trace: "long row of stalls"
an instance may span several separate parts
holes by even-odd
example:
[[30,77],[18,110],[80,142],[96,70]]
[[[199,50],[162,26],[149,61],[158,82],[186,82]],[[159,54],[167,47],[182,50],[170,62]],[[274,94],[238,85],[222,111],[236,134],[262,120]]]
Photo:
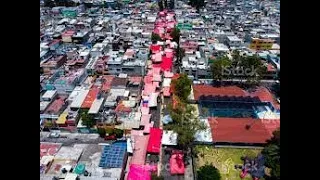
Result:
[[161,151],[161,145],[163,130],[159,128],[160,121],[156,122],[151,120],[153,115],[151,111],[160,107],[158,106],[161,92],[166,97],[170,97],[170,89],[171,77],[173,77],[172,68],[174,53],[174,48],[177,44],[171,41],[170,33],[174,27],[175,23],[173,12],[162,11],[158,13],[158,16],[155,25],[154,33],[158,33],[164,41],[154,43],[150,46],[151,54],[151,59],[147,65],[147,71],[146,75],[143,79],[144,84],[141,96],[141,103],[139,108],[141,113],[141,117],[140,126],[140,130],[131,130],[131,139],[128,139],[128,145],[132,148],[128,148],[128,152],[132,154],[128,176],[128,180],[138,179],[143,180],[151,180],[151,172],[157,172],[159,165],[159,155]]

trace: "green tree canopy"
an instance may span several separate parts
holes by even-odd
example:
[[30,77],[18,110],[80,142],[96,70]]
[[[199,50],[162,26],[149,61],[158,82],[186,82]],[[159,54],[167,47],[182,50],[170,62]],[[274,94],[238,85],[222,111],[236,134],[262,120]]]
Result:
[[180,41],[180,30],[176,27],[175,27],[170,34],[171,38],[172,36],[173,41],[177,43],[178,45]]
[[170,0],[168,6],[170,7],[168,8],[172,10],[173,8],[174,10],[174,0]]
[[197,172],[197,176],[198,178],[196,179],[203,180],[221,180],[221,176],[219,170],[211,164],[207,164],[199,168],[199,170]]
[[251,69],[250,73],[249,74],[245,74],[247,78],[248,81],[252,81],[257,83],[265,74],[267,69],[263,64],[259,57],[255,55],[253,56],[246,56],[241,58],[240,66],[244,68],[245,69]]
[[235,67],[239,66],[239,65],[241,61],[242,56],[241,56],[239,51],[237,50],[236,50],[232,52],[232,65]]
[[195,133],[200,130],[205,130],[206,128],[205,124],[198,119],[194,114],[196,109],[192,106],[188,104],[182,104],[182,105],[175,108],[174,108],[170,105],[169,104],[169,109],[170,115],[173,121],[171,124],[166,125],[165,129],[172,130],[178,134],[177,143],[180,148],[184,150],[187,150],[192,144],[194,140]]
[[114,129],[114,134],[115,134],[117,138],[122,138],[124,133],[124,130],[120,129]]
[[188,4],[197,9],[197,11],[198,13],[201,7],[202,9],[205,5],[205,4],[204,0],[189,0],[189,3]]
[[106,134],[106,129],[103,127],[97,129],[98,133],[100,136],[100,137],[104,138]]
[[191,92],[191,88],[192,82],[188,77],[186,74],[180,74],[180,76],[179,78],[172,81],[173,89],[174,89],[174,93],[182,102],[186,102]]
[[225,56],[224,56],[216,59],[211,66],[211,71],[213,80],[219,81],[223,80],[223,78],[227,77],[231,77],[231,72],[229,73],[225,70],[231,66],[231,62],[229,58]]
[[152,173],[151,176],[151,180],[164,180],[164,177],[160,176],[156,176],[158,175],[156,173]]
[[271,177],[269,177],[269,179],[276,180],[280,180],[280,129],[277,130],[273,132],[273,136],[269,141],[268,139],[267,144],[265,148],[263,149],[262,154],[265,156],[266,160],[266,166],[270,168],[271,168]]
[[168,1],[166,0],[164,0],[164,4],[163,2],[164,6],[164,8],[167,9],[168,7]]
[[160,40],[162,40],[160,36],[158,34],[154,33],[153,32],[151,38],[152,42],[162,41]]
[[163,1],[161,0],[159,0],[158,3],[159,11],[163,11],[164,9]]
[[80,116],[82,120],[82,125],[83,125],[89,128],[93,127],[95,124],[95,122],[92,115],[90,114],[88,114],[88,109],[84,109],[86,110],[81,110],[80,115]]
[[176,57],[175,66],[180,67],[182,64],[182,60],[185,55],[185,51],[182,47],[181,49],[179,45],[178,48],[176,50]]

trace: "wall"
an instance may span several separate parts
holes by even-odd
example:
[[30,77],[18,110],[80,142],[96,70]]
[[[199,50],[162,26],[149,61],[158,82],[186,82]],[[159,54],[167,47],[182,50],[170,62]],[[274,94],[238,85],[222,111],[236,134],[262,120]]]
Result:
[[270,50],[272,48],[273,42],[273,41],[261,39],[255,39],[251,41],[250,47],[251,49],[260,50]]

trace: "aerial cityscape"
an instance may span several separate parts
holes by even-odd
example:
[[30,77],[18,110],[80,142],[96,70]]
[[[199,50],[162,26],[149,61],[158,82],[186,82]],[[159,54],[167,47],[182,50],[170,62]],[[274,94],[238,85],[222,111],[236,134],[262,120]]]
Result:
[[280,180],[280,0],[40,0],[40,180],[245,180]]

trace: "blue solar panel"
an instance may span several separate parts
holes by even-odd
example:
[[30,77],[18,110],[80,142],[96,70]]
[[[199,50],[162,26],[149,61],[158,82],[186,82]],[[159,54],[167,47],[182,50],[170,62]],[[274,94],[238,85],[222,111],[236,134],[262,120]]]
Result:
[[102,151],[101,159],[100,160],[99,167],[106,168],[118,168],[122,167],[123,162],[125,153],[126,151],[126,142],[116,142],[109,146],[105,146],[103,150]]

